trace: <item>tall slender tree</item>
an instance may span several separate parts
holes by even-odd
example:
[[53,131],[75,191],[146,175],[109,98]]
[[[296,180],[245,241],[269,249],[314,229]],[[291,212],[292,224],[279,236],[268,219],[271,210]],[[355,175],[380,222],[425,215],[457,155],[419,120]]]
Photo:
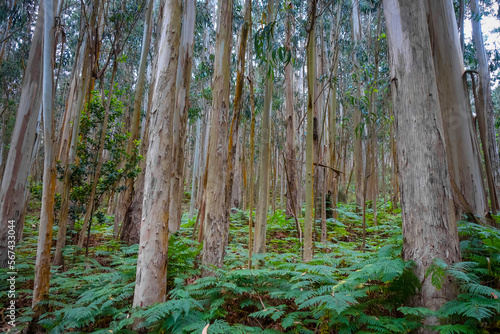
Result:
[[426,8],[429,19],[428,29],[432,47],[435,72],[435,78],[438,88],[444,132],[447,147],[446,152],[448,160],[451,184],[458,213],[467,213],[483,217],[488,210],[487,202],[479,157],[479,147],[472,123],[472,115],[466,93],[465,83],[463,79],[464,67],[457,29],[455,15],[452,2],[446,1],[437,1],[427,0]]
[[16,243],[18,242],[24,227],[19,223],[24,203],[24,195],[31,166],[31,156],[35,142],[36,130],[42,95],[42,67],[41,63],[44,22],[44,1],[40,1],[39,12],[31,45],[27,66],[24,73],[22,90],[12,137],[2,179],[0,193],[0,267],[5,268],[8,263],[7,252],[8,221],[15,220]]
[[[356,104],[354,107],[353,115],[353,119],[355,130],[353,139],[355,184],[355,192],[356,204],[361,207],[363,202],[364,168],[363,144],[362,140],[363,130],[360,107]],[[357,48],[361,40],[361,24],[359,8],[359,0],[353,0],[352,3],[353,6],[352,11],[352,34],[355,48]],[[353,57],[354,71],[359,74],[360,72],[360,65],[356,50],[352,55]],[[361,82],[358,74],[358,78],[356,84],[356,97],[359,102],[361,99]],[[348,193],[348,189],[346,189],[346,194]]]
[[149,144],[146,161],[144,193],[137,271],[133,307],[145,307],[165,300],[166,292],[167,259],[169,230],[168,226],[169,216],[169,182],[172,169],[171,162],[171,136],[173,108],[175,104],[176,77],[178,62],[178,54],[181,30],[181,0],[166,0],[163,10],[163,18],[157,68],[158,73],[156,79],[153,106],[150,117],[150,125]]
[[479,77],[480,78],[477,93],[476,108],[485,159],[492,211],[496,214],[499,209],[499,204],[497,196],[500,189],[500,170],[499,153],[496,137],[495,122],[491,89],[490,72],[485,50],[481,25],[481,11],[478,0],[471,0],[470,3],[472,14],[472,33],[473,41],[476,51],[476,56],[478,61]]
[[[228,115],[230,104],[230,72],[231,50],[233,0],[218,0],[217,29],[215,51],[213,84],[212,89],[213,95],[210,134],[208,150],[207,181],[205,192],[206,196],[206,208],[203,228],[204,234],[202,265],[222,267],[225,251],[226,239],[228,238],[229,226],[228,214],[225,199],[225,190],[228,153],[227,146]],[[210,275],[212,271],[204,270],[202,275]]]
[[[255,236],[253,250],[254,254],[265,253],[266,249],[267,216],[269,204],[269,175],[271,167],[271,154],[270,150],[271,142],[271,115],[273,87],[273,70],[271,69],[267,74],[265,81],[264,96],[264,103],[262,117],[260,151],[260,159],[258,177],[258,195],[256,209]],[[271,24],[273,20],[274,4],[274,0],[269,0],[267,8],[267,25]],[[269,61],[269,66],[271,66],[271,47],[269,44],[266,51],[266,57]]]
[[[152,33],[152,26],[151,22],[154,0],[148,0],[147,7],[145,14],[144,26],[142,42],[139,68],[135,90],[134,101],[134,105],[129,137],[126,149],[126,155],[128,156],[132,155],[137,139],[139,141],[142,99],[145,84],[146,68]],[[120,224],[122,224],[127,211],[133,199],[135,191],[133,178],[129,178],[125,181],[126,185],[126,189],[118,195],[118,206],[115,214],[114,235],[117,239],[120,228]]]
[[53,73],[54,65],[54,26],[55,22],[54,15],[54,11],[57,7],[57,1],[49,0],[44,0],[44,9],[43,14],[44,18],[43,41],[43,76],[42,95],[44,146],[44,165],[42,199],[36,261],[35,266],[35,273],[32,306],[34,308],[36,316],[40,315],[42,310],[39,303],[43,300],[48,299],[50,274],[50,263],[52,239],[54,202],[56,177],[56,148],[54,126],[53,101],[53,91],[54,77]]
[[304,238],[304,244],[303,259],[305,263],[313,259],[313,233],[314,219],[313,214],[314,197],[313,190],[314,170],[313,129],[313,120],[315,72],[315,53],[316,49],[315,44],[315,30],[316,12],[317,0],[309,0],[309,15],[308,38],[306,49],[307,51],[307,78],[308,88],[307,109],[306,152],[306,172],[305,203]]
[[173,121],[172,136],[173,141],[172,146],[173,154],[172,158],[173,168],[170,181],[170,209],[169,224],[170,232],[174,232],[179,230],[181,223],[182,212],[181,207],[183,195],[184,175],[184,169],[186,133],[189,105],[189,93],[190,89],[192,60],[194,41],[194,36],[196,13],[195,0],[187,0],[184,2],[183,23],[178,63],[176,85],[176,103]]
[[[296,165],[295,132],[294,100],[293,91],[293,66],[291,61],[285,67],[285,88],[286,110],[286,134],[285,157],[287,188],[287,199],[286,214],[297,217],[298,211],[298,181]],[[293,26],[292,2],[290,0],[287,4],[286,21],[285,25],[286,29],[285,46],[288,52],[292,53],[292,47],[291,43]]]

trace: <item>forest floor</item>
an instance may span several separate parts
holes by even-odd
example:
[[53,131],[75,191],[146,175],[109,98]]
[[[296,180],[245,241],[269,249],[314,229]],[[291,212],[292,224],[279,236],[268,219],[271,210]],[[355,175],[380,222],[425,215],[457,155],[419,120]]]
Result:
[[[65,266],[52,268],[50,299],[46,304],[46,313],[39,318],[38,325],[47,333],[135,333],[128,328],[139,318],[145,332],[158,333],[407,333],[421,326],[425,317],[432,316],[440,318],[444,324],[433,328],[440,333],[500,333],[500,303],[497,290],[500,286],[500,232],[495,228],[464,221],[459,222],[463,262],[449,266],[437,258],[427,275],[438,288],[448,277],[452,276],[459,287],[459,296],[437,311],[408,307],[410,299],[419,288],[419,281],[412,272],[413,263],[401,260],[402,235],[400,210],[392,210],[389,202],[378,207],[378,226],[373,226],[373,210],[367,209],[366,248],[361,250],[364,234],[360,215],[353,205],[339,204],[335,218],[327,219],[328,239],[326,243],[316,242],[314,259],[306,264],[301,261],[302,244],[297,235],[294,219],[287,220],[281,209],[268,214],[267,253],[253,256],[254,269],[248,270],[248,212],[232,209],[229,241],[223,269],[215,269],[216,276],[201,278],[199,259],[201,247],[193,238],[194,219],[183,218],[181,230],[170,238],[167,281],[168,301],[145,309],[131,309],[134,290],[138,245],[126,246],[112,239],[113,217],[103,215],[93,221],[88,253],[71,244],[64,249]],[[16,249],[18,327],[11,329],[5,322],[5,307],[0,313],[0,331],[21,332],[32,318],[31,302],[37,242],[39,203],[33,201],[26,219],[23,240]],[[7,306],[7,270],[0,272],[0,301]],[[58,234],[55,226],[54,237]],[[319,220],[316,227],[320,231]]]

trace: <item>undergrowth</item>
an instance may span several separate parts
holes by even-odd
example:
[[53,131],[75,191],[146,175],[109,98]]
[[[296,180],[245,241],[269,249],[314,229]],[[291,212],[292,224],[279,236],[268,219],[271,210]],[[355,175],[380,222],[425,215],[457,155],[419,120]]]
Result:
[[[315,258],[306,264],[301,261],[302,245],[293,219],[286,219],[283,212],[269,213],[267,253],[253,256],[252,261],[259,266],[248,270],[248,212],[233,210],[231,216],[230,240],[223,269],[216,269],[214,276],[201,278],[198,257],[202,246],[190,239],[195,221],[184,218],[181,230],[170,238],[167,283],[168,301],[143,309],[132,309],[138,245],[126,246],[112,240],[112,217],[92,224],[93,247],[89,247],[89,257],[69,244],[64,251],[66,262],[64,267],[52,267],[50,298],[45,304],[47,312],[40,317],[39,324],[48,333],[136,333],[131,328],[134,323],[145,331],[153,333],[201,333],[204,328],[211,333],[408,333],[422,326],[426,317],[437,317],[443,325],[432,328],[440,333],[491,333],[500,330],[498,290],[500,281],[500,233],[496,228],[463,221],[459,222],[463,262],[448,266],[437,258],[427,274],[438,288],[448,276],[453,277],[459,288],[458,298],[447,303],[438,311],[408,306],[410,298],[418,291],[420,283],[412,271],[413,263],[401,260],[401,219],[398,212],[392,213],[389,206],[380,206],[378,212],[378,226],[373,226],[373,211],[367,210],[368,223],[366,249],[360,249],[362,234],[361,218],[352,205],[340,205],[336,210],[336,218],[327,219],[328,233],[327,243],[315,242]],[[17,297],[19,310],[18,327],[10,332],[22,331],[32,318],[31,301],[37,234],[37,217],[28,217],[25,227],[25,238],[17,247]],[[0,271],[0,300],[7,300],[6,271]]]

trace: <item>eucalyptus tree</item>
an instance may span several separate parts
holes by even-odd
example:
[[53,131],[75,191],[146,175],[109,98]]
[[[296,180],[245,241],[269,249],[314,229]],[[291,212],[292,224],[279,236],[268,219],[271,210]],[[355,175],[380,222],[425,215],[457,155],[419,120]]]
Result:
[[[442,114],[443,102],[440,97],[436,66],[433,57],[432,30],[430,26],[432,19],[428,21],[427,10],[428,4],[422,2],[409,0],[384,0],[384,11],[386,20],[390,55],[392,97],[394,102],[399,170],[404,239],[403,246],[403,256],[405,260],[413,260],[415,264],[415,272],[422,284],[421,291],[413,298],[413,304],[436,310],[448,300],[456,296],[456,290],[453,284],[448,282],[439,290],[425,277],[435,258],[440,258],[449,264],[460,261],[460,251],[449,169],[449,162]],[[445,10],[442,24],[455,29],[453,14]],[[443,58],[459,50],[454,48],[443,49]],[[428,318],[427,322],[431,324],[437,323],[435,318]],[[431,333],[428,329],[421,333]]]
[[[218,0],[217,25],[212,91],[213,95],[212,104],[211,125],[210,130],[206,173],[207,179],[205,191],[206,195],[206,210],[204,214],[202,264],[208,266],[222,267],[224,258],[226,241],[229,231],[229,220],[225,198],[225,192],[228,152],[227,142],[228,118],[230,103],[230,71],[233,10],[233,0]],[[202,275],[211,275],[211,270],[204,270]]]
[[169,227],[172,233],[180,229],[182,213],[181,205],[184,193],[183,189],[184,181],[185,147],[189,105],[190,85],[192,73],[191,68],[194,43],[196,10],[195,0],[185,0],[184,5],[182,32],[180,44],[176,83],[176,102],[172,128],[172,145],[173,155],[172,157],[173,169],[170,180]]
[[256,209],[255,235],[253,249],[254,254],[265,253],[266,249],[267,216],[269,204],[269,182],[270,160],[271,122],[271,115],[273,92],[273,79],[274,75],[271,63],[272,41],[274,6],[274,0],[269,0],[267,8],[267,27],[272,28],[269,30],[271,37],[268,41],[269,43],[266,48],[266,59],[269,65],[269,71],[267,71],[267,76],[265,80],[264,97],[264,103],[262,116],[260,150],[260,157],[258,177],[258,197]]
[[228,211],[233,201],[233,186],[237,192],[237,187],[234,186],[235,174],[239,175],[235,164],[237,160],[237,150],[239,139],[239,131],[242,113],[242,106],[245,68],[247,48],[247,42],[250,29],[252,23],[251,18],[251,11],[252,9],[251,0],[245,0],[244,21],[241,28],[240,37],[240,42],[238,50],[237,70],[233,108],[234,109],[230,128],[228,147],[228,177],[226,183],[226,203],[228,207]]
[[315,32],[317,0],[309,0],[309,17],[307,47],[307,81],[308,85],[307,110],[306,151],[306,173],[305,202],[304,241],[303,259],[305,263],[313,259],[313,228],[314,224],[313,211],[314,200],[313,187],[314,160],[313,141],[313,117],[314,99],[315,95],[314,91],[315,79],[315,55],[316,49],[315,44]]
[[[145,13],[142,43],[139,68],[135,91],[133,113],[130,130],[130,137],[126,149],[126,155],[130,156],[136,147],[135,142],[139,140],[139,135],[141,115],[142,98],[144,90],[145,84],[146,68],[153,26],[151,22],[152,17],[154,0],[148,0],[147,7]],[[115,215],[114,234],[115,238],[117,238],[119,233],[120,224],[122,224],[127,211],[133,199],[135,190],[134,187],[134,178],[130,178],[126,180],[126,189],[118,195],[119,201]]]
[[[355,190],[356,204],[361,207],[363,201],[364,171],[363,143],[362,142],[363,128],[361,111],[357,102],[354,106],[353,119],[355,130],[355,134],[353,139],[355,186]],[[361,23],[359,7],[359,0],[353,0],[352,5],[352,36],[354,44],[354,48],[356,49],[361,40]],[[354,73],[360,74],[360,65],[356,50],[352,53],[354,67],[353,69]],[[357,101],[361,101],[361,82],[358,76],[356,91],[356,97]]]
[[43,14],[44,20],[43,32],[42,73],[43,77],[42,84],[42,95],[44,146],[44,163],[43,182],[42,199],[39,230],[36,259],[32,306],[35,311],[36,316],[41,315],[42,310],[40,302],[47,299],[49,294],[50,265],[53,223],[53,213],[55,200],[56,166],[56,147],[54,125],[53,103],[54,67],[54,37],[55,11],[57,7],[57,3],[52,0],[44,0],[43,4],[44,6]]
[[456,27],[456,21],[452,3],[447,1],[429,1],[426,8],[429,19],[428,29],[433,49],[433,57],[436,82],[438,86],[439,98],[444,133],[447,147],[446,151],[453,194],[455,201],[457,213],[466,213],[483,217],[488,210],[487,202],[479,156],[479,146],[472,122],[472,114],[466,92],[466,88],[463,78],[464,68],[463,59]]
[[[294,88],[293,73],[293,62],[288,62],[285,67],[285,88],[286,110],[286,127],[285,162],[287,189],[287,203],[286,210],[287,214],[297,217],[298,213],[298,184],[296,162],[296,152],[295,143],[296,139],[295,132],[294,97],[293,92]],[[286,3],[286,27],[285,48],[290,54],[292,53],[293,15],[293,5],[291,1]]]
[[489,190],[491,207],[494,214],[499,210],[498,193],[500,190],[500,168],[499,155],[495,125],[494,111],[492,97],[490,74],[483,38],[481,23],[481,10],[478,0],[471,0],[470,3],[472,14],[472,37],[476,52],[476,57],[478,61],[479,82],[477,90],[476,108],[476,112],[478,119],[480,134],[485,160],[486,173]]
[[181,0],[166,0],[163,11],[160,43],[158,53],[157,73],[153,103],[150,117],[149,144],[146,160],[144,194],[139,249],[133,307],[144,307],[166,300],[166,282],[169,229],[168,223],[170,215],[168,211],[170,198],[169,183],[172,167],[169,160],[171,159],[172,109],[175,105],[176,79],[181,28]]
[[11,219],[15,222],[16,242],[18,242],[22,232],[23,226],[19,224],[24,204],[24,196],[31,165],[31,155],[35,141],[36,129],[42,94],[42,67],[41,63],[42,55],[44,20],[44,2],[42,1],[39,9],[39,13],[31,45],[28,62],[25,70],[19,104],[16,119],[1,183],[0,194],[0,267],[6,267],[8,263],[7,239],[8,223]]

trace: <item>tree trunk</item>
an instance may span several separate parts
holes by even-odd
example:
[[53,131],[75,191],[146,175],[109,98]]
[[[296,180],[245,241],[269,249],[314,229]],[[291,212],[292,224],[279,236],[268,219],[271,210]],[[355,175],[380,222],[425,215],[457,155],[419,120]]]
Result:
[[[214,63],[213,92],[209,150],[208,177],[206,192],[206,208],[204,224],[204,238],[202,263],[205,267],[211,265],[221,268],[223,263],[226,241],[229,229],[229,220],[225,198],[225,192],[226,178],[228,153],[227,148],[227,122],[230,103],[229,99],[230,91],[230,71],[232,28],[232,18],[233,0],[218,0],[218,17]],[[210,270],[203,270],[201,274],[205,276],[213,274]]]
[[179,59],[177,70],[176,89],[176,106],[173,121],[173,141],[172,145],[173,155],[172,165],[173,169],[170,181],[170,201],[169,232],[174,233],[180,229],[182,214],[182,210],[181,206],[184,193],[184,169],[186,133],[187,122],[189,106],[189,94],[191,78],[192,74],[191,70],[194,41],[194,34],[196,14],[195,0],[186,0],[184,4],[184,13]]
[[228,172],[226,188],[226,202],[229,211],[232,203],[232,195],[236,166],[237,150],[242,104],[242,95],[244,83],[245,62],[246,62],[245,56],[247,48],[248,33],[251,23],[251,0],[245,0],[245,12],[244,17],[245,21],[242,26],[240,37],[240,43],[238,52],[236,85],[235,83],[234,110],[230,130],[228,148]]
[[[74,71],[68,98],[65,118],[61,132],[61,138],[58,159],[64,167],[64,171],[62,183],[61,202],[59,218],[59,225],[56,248],[54,256],[54,265],[64,265],[64,260],[62,251],[65,246],[69,211],[69,198],[71,187],[70,179],[71,173],[69,166],[75,162],[80,123],[80,118],[85,92],[90,74],[90,64],[89,60],[90,44],[90,33],[84,32],[83,42],[78,51],[75,62]],[[92,25],[95,21],[96,11],[93,9],[90,21]]]
[[428,0],[426,7],[429,22],[428,26],[433,55],[436,81],[438,88],[446,146],[446,151],[448,159],[450,176],[457,213],[471,213],[477,216],[484,216],[488,210],[479,157],[479,147],[472,123],[472,115],[466,94],[465,82],[463,78],[464,68],[456,27],[456,21],[452,3],[447,1],[434,1]]
[[493,107],[491,87],[489,67],[484,46],[483,37],[480,18],[481,18],[481,12],[478,0],[471,0],[470,4],[473,15],[472,14],[473,41],[475,46],[478,63],[480,80],[477,92],[476,110],[480,124],[480,130],[482,126],[487,135],[487,139],[483,144],[485,159],[490,161],[490,165],[491,173],[487,174],[492,175],[494,184],[490,186],[490,197],[493,211],[499,210],[498,203],[497,194],[500,188],[500,167],[498,151],[498,147],[496,139],[495,120]]
[[[249,88],[250,102],[251,114],[250,137],[250,144],[249,175],[249,181],[248,185],[249,189],[249,232],[248,255],[248,269],[252,268],[253,240],[253,234],[252,230],[253,226],[253,217],[254,195],[254,166],[255,140],[255,125],[256,121],[255,102],[253,82],[253,61],[251,56],[252,44],[250,44],[249,51]],[[251,36],[252,27],[250,26],[249,32]]]
[[[421,2],[409,0],[384,0],[384,10],[387,24],[391,71],[391,88],[395,111],[399,172],[401,180],[401,198],[404,240],[403,245],[403,256],[405,260],[412,260],[416,263],[415,272],[422,283],[422,290],[414,297],[413,305],[425,307],[436,310],[447,301],[456,296],[456,289],[452,283],[446,282],[441,289],[437,289],[425,275],[427,270],[435,258],[441,258],[449,264],[460,261],[460,252],[455,213],[452,198],[443,126],[441,122],[441,108],[432,55],[431,41],[427,24],[425,5]],[[428,318],[427,324],[435,324],[436,319]],[[420,333],[431,333],[428,329]],[[455,52],[454,48],[447,51]]]
[[[286,171],[288,175],[287,180],[287,194],[286,216],[297,216],[298,194],[298,182],[297,169],[295,161],[297,159],[295,151],[295,124],[293,108],[294,104],[293,93],[293,66],[291,60],[285,67],[285,90],[286,112],[286,133],[285,156]],[[288,52],[292,53],[292,13],[290,9],[286,16],[286,27],[285,47]]]
[[[356,204],[360,207],[362,206],[363,198],[363,188],[364,180],[363,182],[364,174],[363,176],[364,167],[363,146],[362,142],[363,128],[361,121],[361,111],[358,105],[361,99],[361,83],[359,77],[357,81],[356,97],[358,102],[354,106],[353,116],[354,126],[355,128],[353,141],[354,145],[355,190]],[[352,29],[353,41],[355,45],[355,49],[361,38],[361,27],[359,7],[359,0],[353,0],[352,19]],[[353,52],[354,71],[361,73],[359,63],[356,52]],[[346,194],[348,193],[348,189],[346,189]]]
[[200,146],[202,129],[201,128],[201,118],[198,118],[196,122],[195,132],[196,134],[196,139],[194,157],[194,161],[192,171],[191,197],[190,200],[189,219],[192,219],[194,215],[194,209],[198,191],[198,173],[200,157],[201,153]]
[[[134,106],[132,120],[130,128],[130,136],[128,139],[126,150],[126,157],[131,156],[136,145],[137,140],[139,140],[140,131],[141,107],[144,87],[147,61],[152,32],[152,27],[151,20],[153,9],[153,0],[149,0],[145,14],[144,26],[140,62],[134,98]],[[115,238],[118,238],[119,229],[126,215],[126,212],[133,200],[135,190],[134,187],[134,178],[126,178],[125,183],[126,189],[122,192],[118,194],[118,204],[115,213],[115,220],[113,233]]]
[[6,268],[8,263],[7,239],[9,226],[8,222],[14,219],[16,242],[19,242],[23,227],[19,224],[24,202],[24,194],[30,169],[30,161],[35,139],[38,116],[41,101],[42,71],[41,59],[42,55],[42,43],[44,23],[44,2],[40,3],[38,17],[31,45],[28,62],[24,75],[19,106],[13,131],[8,155],[6,161],[0,191],[0,267]]
[[[271,119],[272,99],[273,85],[272,72],[270,76],[266,77],[265,84],[264,104],[263,109],[261,128],[260,157],[258,180],[258,196],[256,210],[255,234],[253,254],[266,253],[266,248],[267,215],[269,207],[269,174],[272,167],[270,163],[271,128]],[[267,15],[268,20],[265,24],[269,24],[273,21],[274,15],[274,0],[268,0]],[[267,49],[266,59],[271,59],[271,50]]]
[[[399,192],[399,185],[398,174],[399,174],[397,161],[398,161],[397,155],[395,131],[395,125],[393,120],[390,125],[390,136],[391,162],[391,196],[390,196],[392,211],[398,208]],[[392,106],[389,113],[392,118],[395,118]]]
[[56,144],[55,140],[53,110],[53,89],[54,79],[53,75],[54,63],[54,12],[57,7],[57,3],[52,0],[44,0],[44,9],[43,14],[44,18],[43,41],[43,67],[42,94],[44,141],[44,166],[42,200],[35,269],[32,308],[34,309],[36,317],[42,314],[43,310],[39,303],[49,298],[50,263],[52,238],[53,217],[56,176],[56,159],[55,150]]
[[149,145],[146,160],[144,192],[138,260],[133,307],[145,307],[156,303],[165,301],[166,293],[167,259],[169,231],[168,225],[169,217],[169,182],[171,170],[171,149],[172,109],[175,105],[175,86],[177,69],[181,22],[181,0],[167,0],[163,10],[163,19],[161,29],[161,36],[158,56],[157,73],[152,111],[150,117]]
[[[142,208],[144,196],[145,173],[146,169],[146,161],[142,160],[139,165],[142,171],[137,178],[134,188],[134,192],[133,199],[125,214],[119,233],[120,239],[129,245],[139,243],[140,239],[140,232],[142,217]],[[146,157],[149,144],[149,133],[151,113],[155,94],[158,62],[161,30],[163,19],[163,15],[165,4],[165,0],[159,0],[158,17],[156,23],[157,31],[154,44],[154,59],[152,65],[147,104],[146,116],[144,120],[144,125],[142,131],[142,136],[140,152],[143,157]]]
[[465,0],[459,0],[459,17],[458,28],[460,32],[460,44],[462,52],[463,54],[464,50],[464,24],[465,4]]
[[313,228],[314,224],[313,211],[314,200],[313,187],[314,171],[313,160],[314,156],[313,147],[313,114],[315,74],[315,20],[317,0],[310,0],[310,24],[308,29],[307,56],[307,74],[308,90],[307,113],[306,150],[306,183],[305,196],[306,200],[304,228],[304,245],[303,258],[304,262],[309,262],[313,256]]
[[[339,53],[340,49],[339,42],[341,11],[341,2],[338,2],[336,12],[335,28],[331,32],[330,44],[333,46],[330,72],[332,76],[331,82],[329,88],[328,118],[329,128],[329,144],[330,166],[339,169],[340,164],[337,158],[337,143],[336,139],[337,135],[337,117],[336,113],[337,109],[337,90]],[[334,210],[337,205],[338,191],[339,175],[332,171],[328,171],[328,192],[330,199],[330,205],[328,210]],[[335,210],[334,212],[328,212],[328,216],[332,218],[335,214]]]

